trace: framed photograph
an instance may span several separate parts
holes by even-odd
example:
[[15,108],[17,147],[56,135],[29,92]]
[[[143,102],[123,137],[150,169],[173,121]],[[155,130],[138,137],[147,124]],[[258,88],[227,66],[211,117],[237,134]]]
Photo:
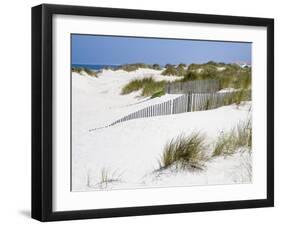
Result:
[[32,217],[41,221],[47,221],[127,216],[264,207],[274,206],[274,19],[152,11],[43,4],[32,8]]

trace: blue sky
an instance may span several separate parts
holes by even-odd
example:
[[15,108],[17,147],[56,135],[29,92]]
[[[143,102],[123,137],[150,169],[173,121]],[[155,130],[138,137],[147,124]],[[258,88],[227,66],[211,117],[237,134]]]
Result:
[[72,64],[98,64],[109,65],[135,63],[143,63],[152,64],[157,63],[161,65],[164,65],[168,63],[173,64],[184,63],[188,64],[193,63],[203,63],[212,60],[212,61],[229,63],[238,62],[244,62],[251,63],[251,43],[228,42],[216,41],[204,41],[167,39],[145,38],[110,36],[80,35],[72,34]]

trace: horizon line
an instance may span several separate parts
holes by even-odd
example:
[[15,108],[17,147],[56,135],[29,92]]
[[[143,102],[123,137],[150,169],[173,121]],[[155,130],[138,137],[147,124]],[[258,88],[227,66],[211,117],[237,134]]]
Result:
[[219,61],[221,62],[215,61],[210,60],[202,63],[188,63],[180,62],[176,64],[170,63],[161,64],[157,63],[146,63],[142,62],[124,63],[72,63],[71,61],[71,65],[75,65],[73,64],[80,65],[109,65],[116,66],[123,65],[140,64],[146,64],[150,65],[157,64],[161,66],[165,66],[167,64],[176,65],[183,64],[187,65],[194,64],[206,64],[211,61],[218,64],[222,63],[223,64],[246,64],[251,65],[251,63],[244,61],[238,61],[240,60],[233,62],[225,62]]

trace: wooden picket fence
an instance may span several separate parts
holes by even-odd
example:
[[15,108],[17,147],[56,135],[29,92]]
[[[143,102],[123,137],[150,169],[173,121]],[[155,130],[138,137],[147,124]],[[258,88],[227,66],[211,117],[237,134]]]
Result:
[[193,80],[195,81],[179,82],[175,82],[166,84],[165,89],[165,93],[172,94],[178,94],[197,93],[210,93],[217,92],[220,88],[220,82],[217,80]]
[[233,92],[213,93],[191,93],[185,94],[177,98],[158,104],[152,105],[150,106],[132,113],[110,124],[105,127],[111,126],[126,121],[134,119],[143,118],[165,115],[176,114],[187,112],[199,111],[206,110],[214,109],[223,106],[229,105],[237,102],[240,100],[246,101],[251,99],[251,91],[237,91]]

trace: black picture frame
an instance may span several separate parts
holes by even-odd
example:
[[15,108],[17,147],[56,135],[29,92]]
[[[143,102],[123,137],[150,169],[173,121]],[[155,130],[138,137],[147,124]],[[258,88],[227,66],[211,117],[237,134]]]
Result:
[[[135,10],[127,9],[74,6],[43,4],[32,8],[32,218],[42,221],[73,220],[77,219],[100,218],[173,213],[204,211],[238,209],[264,207],[270,207],[274,206],[274,19],[230,16],[196,14],[170,12]],[[156,206],[149,206],[122,208],[99,209],[91,210],[79,210],[56,212],[52,211],[52,134],[52,125],[53,121],[52,114],[53,109],[52,78],[52,19],[55,14],[105,17],[173,21],[205,23],[228,25],[242,25],[267,27],[267,140],[267,199],[216,202],[185,204],[175,204]]]

